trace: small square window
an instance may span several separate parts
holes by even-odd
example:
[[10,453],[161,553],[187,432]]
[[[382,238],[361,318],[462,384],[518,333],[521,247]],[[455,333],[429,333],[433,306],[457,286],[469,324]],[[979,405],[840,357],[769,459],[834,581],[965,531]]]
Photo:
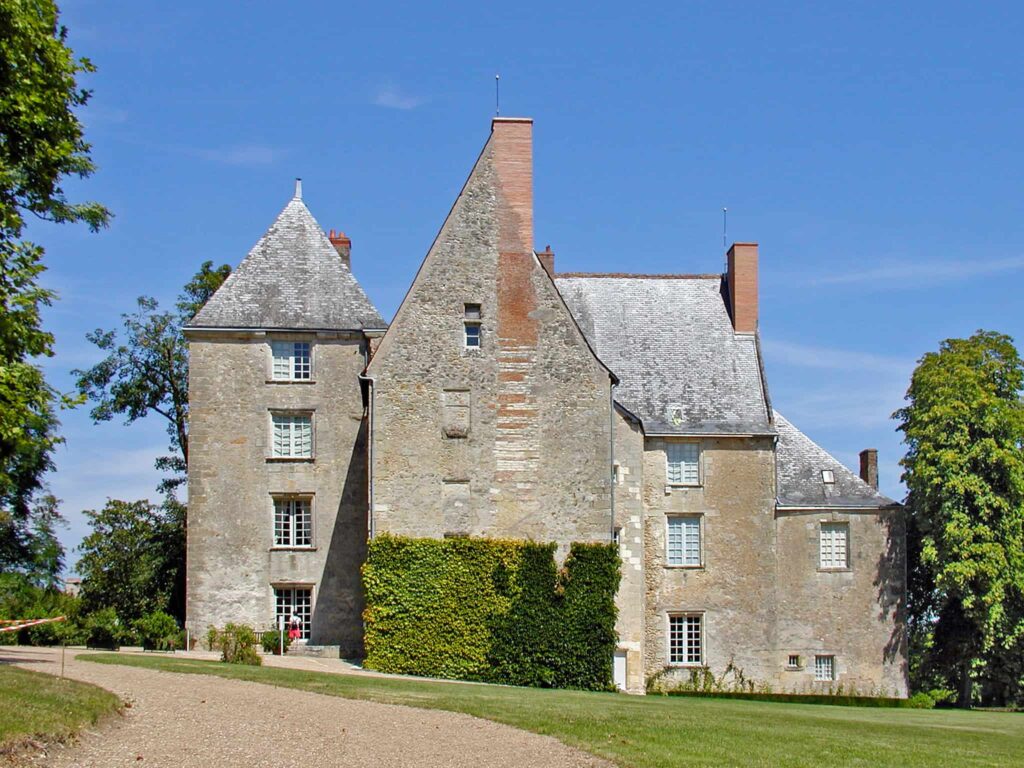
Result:
[[835,657],[831,655],[819,655],[815,657],[815,680],[820,681],[833,681],[836,679],[835,674]]
[[295,341],[272,341],[271,345],[273,360],[273,380],[291,381],[311,380],[311,346],[309,342]]
[[677,665],[699,665],[703,663],[703,616],[699,614],[689,614],[685,615],[669,615],[669,663]]
[[800,668],[800,655],[789,655],[787,663],[787,668],[794,669]]
[[821,471],[822,478],[822,482],[826,484],[835,484],[835,478],[834,471],[825,469]]
[[464,305],[465,320],[480,320],[482,316],[481,311],[481,305],[477,303],[468,303]]
[[688,485],[695,486],[700,484],[699,462],[700,458],[700,446],[696,443],[678,443],[672,442],[666,444],[667,476],[669,485]]

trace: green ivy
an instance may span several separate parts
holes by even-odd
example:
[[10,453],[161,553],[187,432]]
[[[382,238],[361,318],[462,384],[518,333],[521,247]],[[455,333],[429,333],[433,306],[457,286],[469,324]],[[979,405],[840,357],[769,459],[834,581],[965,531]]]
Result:
[[614,599],[620,579],[619,556],[614,546],[602,544],[573,544],[561,570],[555,563],[556,545],[504,539],[420,539],[383,535],[372,539],[362,575],[366,594],[365,627],[366,667],[386,672],[540,687],[606,689],[612,686],[612,659],[616,644]]

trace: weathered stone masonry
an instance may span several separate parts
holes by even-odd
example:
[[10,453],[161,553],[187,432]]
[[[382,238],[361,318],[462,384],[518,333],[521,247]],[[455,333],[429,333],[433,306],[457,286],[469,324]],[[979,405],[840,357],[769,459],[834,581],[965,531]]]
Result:
[[[534,252],[531,120],[500,117],[386,334],[385,324],[351,274],[350,239],[332,231],[330,241],[297,196],[189,327],[191,424],[189,480],[188,625],[195,633],[233,620],[268,628],[275,618],[274,588],[302,587],[314,597],[308,642],[358,656],[361,643],[359,572],[369,536],[385,532],[415,536],[493,536],[555,541],[563,558],[572,542],[617,540],[622,560],[615,681],[639,693],[649,678],[684,679],[705,667],[718,677],[730,666],[777,690],[826,691],[837,685],[867,693],[906,695],[905,540],[901,508],[877,492],[877,454],[865,450],[859,479],[772,409],[758,340],[758,245],[734,244],[723,275],[556,274],[552,251]],[[276,496],[313,499],[313,545],[275,547],[273,501]],[[283,459],[272,456],[270,417],[274,413],[309,414],[313,427],[313,455]],[[310,342],[314,375],[306,380],[274,381],[270,365],[273,340]]]

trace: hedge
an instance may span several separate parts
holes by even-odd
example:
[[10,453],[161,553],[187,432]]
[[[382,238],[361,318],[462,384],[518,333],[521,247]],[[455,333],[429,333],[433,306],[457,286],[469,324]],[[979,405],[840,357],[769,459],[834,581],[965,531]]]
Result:
[[602,544],[573,544],[561,570],[555,563],[556,545],[504,539],[457,538],[438,540],[381,535],[372,539],[364,568],[366,667],[385,672],[528,686],[600,690],[612,687],[612,659],[616,644],[614,600],[620,577],[618,552],[614,546]]
[[716,692],[671,690],[662,695],[675,696],[753,700],[758,701],[864,707],[873,708],[923,708],[910,699],[836,694],[761,693],[755,692],[734,692],[724,691]]

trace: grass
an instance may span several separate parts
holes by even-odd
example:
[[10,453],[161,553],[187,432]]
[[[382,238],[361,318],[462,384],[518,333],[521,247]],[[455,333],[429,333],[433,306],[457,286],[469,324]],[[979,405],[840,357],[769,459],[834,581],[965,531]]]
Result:
[[245,667],[209,661],[102,654],[79,656],[81,660],[136,666],[171,672],[206,674],[357,699],[466,713],[556,738],[623,766],[641,768],[669,766],[899,766],[1017,766],[1024,765],[1024,715],[1009,713],[860,708],[660,696],[638,697],[616,694],[545,690],[344,675],[266,667]]
[[0,753],[16,748],[24,739],[65,740],[83,727],[97,722],[100,718],[117,710],[121,706],[117,696],[98,687],[7,665],[0,665]]

